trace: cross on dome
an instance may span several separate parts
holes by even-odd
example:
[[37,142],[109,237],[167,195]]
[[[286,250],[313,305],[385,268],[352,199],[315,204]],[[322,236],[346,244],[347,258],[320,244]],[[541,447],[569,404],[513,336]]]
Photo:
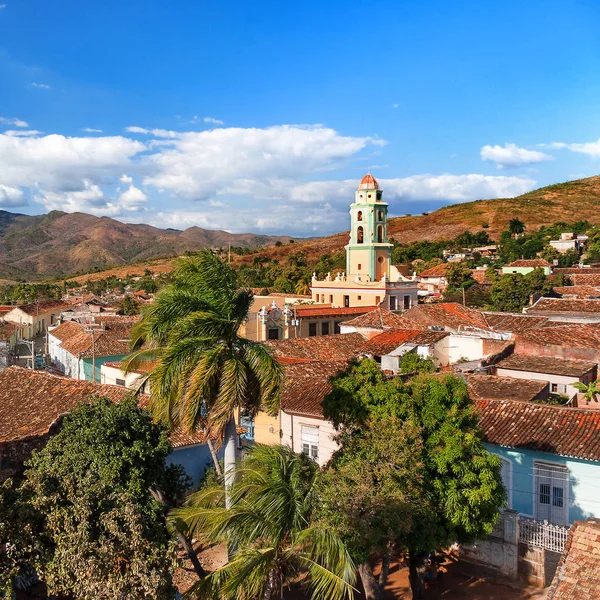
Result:
[[379,185],[376,179],[368,172],[362,179],[359,185],[358,190],[380,190]]

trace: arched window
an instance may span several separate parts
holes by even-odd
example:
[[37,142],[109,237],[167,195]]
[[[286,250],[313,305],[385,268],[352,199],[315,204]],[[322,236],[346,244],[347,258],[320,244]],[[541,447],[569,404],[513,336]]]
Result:
[[359,221],[359,222],[363,220],[362,217],[362,211],[358,211],[357,216],[357,221]]
[[380,210],[378,212],[378,219],[379,221],[383,221],[383,212],[384,211]]
[[377,239],[378,243],[383,243],[384,237],[384,233],[383,226],[381,225],[379,225],[377,229]]
[[363,235],[364,237],[363,227],[361,226],[360,225],[357,229],[357,242],[358,244],[362,244],[363,242]]

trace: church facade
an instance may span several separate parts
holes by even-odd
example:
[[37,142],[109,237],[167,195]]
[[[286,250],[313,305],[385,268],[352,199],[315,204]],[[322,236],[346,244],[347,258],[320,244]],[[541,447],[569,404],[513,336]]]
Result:
[[355,201],[350,205],[351,225],[349,242],[346,246],[346,272],[337,273],[334,277],[330,274],[323,280],[318,280],[314,274],[311,283],[312,300],[317,304],[326,305],[334,308],[367,307],[384,307],[390,310],[407,310],[417,303],[418,286],[415,280],[403,277],[391,263],[392,244],[388,241],[388,204],[383,201],[383,193],[377,181],[371,174],[367,174],[361,181],[355,194]]

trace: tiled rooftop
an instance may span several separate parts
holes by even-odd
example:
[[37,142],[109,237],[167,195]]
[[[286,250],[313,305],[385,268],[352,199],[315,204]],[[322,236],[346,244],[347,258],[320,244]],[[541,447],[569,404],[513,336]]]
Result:
[[538,345],[557,346],[576,348],[586,348],[596,350],[600,349],[600,328],[593,325],[569,323],[565,325],[550,323],[546,326],[533,330],[522,332],[517,334],[516,339]]
[[587,299],[565,298],[550,298],[542,297],[534,305],[524,310],[530,313],[582,313],[595,313],[600,315],[600,299]]
[[[124,387],[96,383],[57,376],[44,371],[36,371],[19,367],[10,367],[0,373],[0,443],[17,441],[46,434],[57,419],[73,410],[77,405],[88,400],[94,396],[106,397],[116,403],[132,392]],[[188,434],[179,427],[175,427],[169,436],[174,447],[204,442],[205,438],[202,433]],[[148,396],[140,396],[140,406],[147,406]]]
[[327,306],[321,307],[318,305],[297,306],[295,309],[296,313],[299,318],[308,317],[317,317],[321,316],[328,317],[345,316],[360,315],[372,311],[377,308],[376,306],[360,307],[340,307],[336,308]]
[[469,308],[457,303],[447,302],[449,303],[443,303],[421,304],[410,309],[403,315],[405,319],[409,320],[411,324],[437,325],[447,327],[455,330],[464,329],[473,329],[473,328],[486,330],[490,329],[482,312]]
[[542,326],[548,322],[548,318],[546,317],[525,315],[521,314],[505,313],[497,313],[487,312],[483,314],[489,327],[496,331],[513,332],[527,331]]
[[37,314],[43,312],[55,309],[67,309],[72,305],[68,302],[62,301],[45,301],[43,302],[35,303],[31,303],[14,307],[12,308],[18,308],[27,314],[33,316]]
[[600,571],[598,567],[600,560],[600,520],[593,517],[584,522],[576,520],[572,526],[564,549],[547,596],[547,600],[579,600],[600,598]]
[[510,400],[475,399],[476,410],[480,417],[480,427],[487,442],[503,446],[548,452],[570,457],[596,461],[600,461],[600,411],[594,411],[529,402],[521,402]]
[[402,316],[384,308],[377,308],[349,321],[344,321],[344,325],[360,328],[375,329],[397,329],[410,327],[410,322]]
[[272,352],[274,357],[282,363],[323,361],[336,362],[348,360],[359,355],[361,346],[365,343],[362,335],[358,333],[351,333],[284,340],[268,341],[264,343]]
[[582,272],[576,272],[568,275],[568,277],[574,285],[589,285],[595,287],[600,286],[600,273],[588,273],[583,270],[579,270]]
[[541,396],[548,386],[548,382],[519,379],[489,375],[468,374],[463,376],[466,379],[470,395],[473,400],[479,399],[484,400],[506,400],[531,401]]
[[285,372],[284,386],[281,401],[281,407],[283,411],[315,416],[322,416],[322,402],[324,398],[332,389],[330,378],[345,368],[347,362],[331,362],[327,361],[288,365],[284,366]]
[[531,267],[535,268],[540,267],[551,267],[550,263],[544,259],[519,259],[508,264],[506,267]]
[[509,369],[511,370],[576,377],[579,377],[597,367],[597,363],[577,360],[566,360],[562,358],[557,358],[542,356],[535,356],[514,354],[496,364],[498,369]]
[[448,263],[443,263],[422,271],[419,275],[420,278],[435,278],[444,277],[448,270],[451,265]]
[[383,356],[390,353],[402,345],[407,343],[419,345],[428,345],[433,344],[438,341],[449,335],[449,332],[418,329],[400,329],[382,333],[367,341],[361,349],[361,353],[377,356]]
[[573,296],[581,298],[592,297],[600,297],[600,289],[589,285],[574,285],[570,286],[558,286],[553,288],[553,291],[563,297],[568,296]]

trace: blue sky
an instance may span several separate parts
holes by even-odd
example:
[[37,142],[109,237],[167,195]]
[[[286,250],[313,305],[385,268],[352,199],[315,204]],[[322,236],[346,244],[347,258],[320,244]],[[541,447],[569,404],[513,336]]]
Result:
[[430,1],[228,2],[145,0],[86,2],[79,0],[0,0],[0,208],[33,215],[50,210],[80,211],[164,227],[184,228],[192,225],[241,231],[320,236],[347,228],[347,206],[362,175],[369,170],[379,179],[393,214],[418,213],[451,203],[489,197],[516,195],[542,185],[600,173],[600,3],[595,0],[465,2]]

